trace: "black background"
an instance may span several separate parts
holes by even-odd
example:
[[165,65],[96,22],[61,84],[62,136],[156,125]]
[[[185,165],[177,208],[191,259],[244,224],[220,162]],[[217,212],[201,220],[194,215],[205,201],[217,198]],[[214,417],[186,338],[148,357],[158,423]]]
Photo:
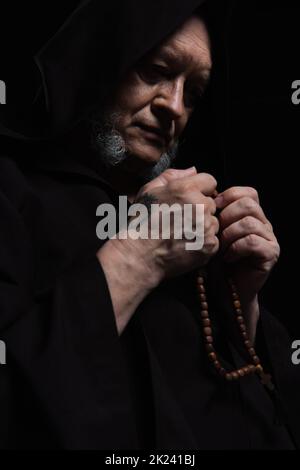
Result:
[[[293,339],[300,339],[300,317],[299,255],[298,203],[300,184],[298,176],[299,135],[300,127],[300,106],[292,105],[292,82],[300,78],[300,6],[296,6],[296,2],[286,1],[279,4],[266,0],[248,2],[238,1],[233,14],[228,56],[230,78],[227,147],[227,172],[233,185],[251,185],[258,189],[265,212],[272,221],[282,249],[281,259],[263,292],[263,302],[289,329]],[[22,2],[10,1],[8,6],[1,3],[0,56],[0,79],[5,80],[7,87],[7,102],[21,106],[29,103],[36,89],[33,56],[51,35],[56,31],[72,9],[78,4],[78,0],[46,1],[40,2]]]
[[246,9],[246,2],[239,2],[233,18],[230,42],[230,86],[229,155],[227,172],[232,176],[232,184],[252,185],[258,189],[262,205],[271,221],[281,246],[281,258],[263,293],[263,301],[288,327],[293,338],[300,339],[299,278],[299,222],[299,179],[298,172],[300,117],[300,107],[292,104],[292,82],[300,78],[300,6],[296,6],[296,2],[285,1],[278,5],[273,2],[264,0],[253,2]]

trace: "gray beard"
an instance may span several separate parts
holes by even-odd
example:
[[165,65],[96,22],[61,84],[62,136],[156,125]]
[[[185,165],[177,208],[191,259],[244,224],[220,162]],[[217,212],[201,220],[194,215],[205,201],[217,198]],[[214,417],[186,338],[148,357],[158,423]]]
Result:
[[[92,146],[105,166],[109,168],[116,167],[126,160],[129,156],[126,150],[126,144],[122,136],[114,127],[119,115],[116,113],[111,113],[109,116],[102,120],[94,119],[91,120],[92,128]],[[157,163],[152,167],[146,169],[139,173],[138,177],[145,181],[150,181],[158,176],[171,166],[178,153],[178,143],[175,143],[168,151],[163,153]]]

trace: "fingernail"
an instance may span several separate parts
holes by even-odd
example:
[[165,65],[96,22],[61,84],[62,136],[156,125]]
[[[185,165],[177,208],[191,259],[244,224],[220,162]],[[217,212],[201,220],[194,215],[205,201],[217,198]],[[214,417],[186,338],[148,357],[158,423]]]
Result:
[[185,170],[186,173],[197,173],[196,167],[194,166],[192,167],[191,167]]

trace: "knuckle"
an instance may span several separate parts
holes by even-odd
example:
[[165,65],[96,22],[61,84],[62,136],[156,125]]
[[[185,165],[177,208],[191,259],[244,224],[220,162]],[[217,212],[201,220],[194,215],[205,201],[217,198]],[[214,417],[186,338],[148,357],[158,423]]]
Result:
[[276,262],[277,262],[280,256],[281,252],[281,248],[277,240],[276,240],[274,245],[276,246],[274,246],[275,258]]
[[204,202],[205,204],[205,211],[208,213],[215,213],[217,208],[216,209],[216,204],[213,198],[209,197],[206,197]]
[[230,198],[231,199],[236,200],[240,198],[241,192],[240,194],[240,189],[237,187],[233,187],[228,190],[228,195]]
[[221,212],[218,217],[219,218],[219,222],[221,227],[224,227],[225,224],[227,219],[223,212]]
[[259,197],[258,192],[255,188],[251,187],[247,187],[247,190],[249,194],[249,197],[257,201],[259,200]]
[[218,233],[220,229],[220,225],[218,219],[215,217],[214,216],[212,220],[213,220],[214,231],[216,235]]
[[226,242],[230,239],[230,229],[228,228],[226,229],[222,232],[222,239],[225,243]]
[[238,241],[236,242],[235,242],[230,246],[230,250],[231,254],[235,254],[238,253],[239,249],[239,245]]
[[257,204],[252,198],[248,197],[243,197],[245,198],[240,199],[240,204],[242,208],[246,210],[246,211],[251,213],[252,212],[257,208]]
[[249,234],[246,238],[246,242],[250,248],[256,248],[259,244],[259,238],[255,235],[253,234]]
[[176,177],[180,172],[181,171],[176,169],[170,168],[169,168],[167,169],[163,172],[164,177],[165,176]]
[[248,232],[255,231],[255,230],[257,227],[257,222],[255,218],[250,216],[246,216],[241,222],[243,228]]
[[201,176],[205,179],[210,182],[210,184],[216,188],[217,186],[217,182],[215,178],[210,174],[206,173],[200,173]]
[[209,232],[209,231],[211,228],[211,218],[210,216],[206,216],[204,219],[204,228],[205,232]]
[[214,235],[212,234],[207,237],[205,245],[206,245],[206,250],[211,253],[214,252],[216,252],[219,248],[219,242],[218,238]]

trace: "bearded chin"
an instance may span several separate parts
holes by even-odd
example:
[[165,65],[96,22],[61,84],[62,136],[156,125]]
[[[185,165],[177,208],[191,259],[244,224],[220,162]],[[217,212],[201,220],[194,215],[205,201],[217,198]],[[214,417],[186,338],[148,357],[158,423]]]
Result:
[[[118,166],[123,162],[127,160],[130,156],[126,150],[126,144],[122,136],[115,128],[116,127],[112,124],[118,120],[118,114],[113,114],[103,122],[92,120],[92,145],[93,149],[97,154],[103,164],[108,168],[112,168]],[[171,166],[178,153],[178,145],[176,142],[168,151],[163,153],[157,163],[152,167],[146,169],[139,172],[138,177],[146,182],[150,181],[158,176]]]

